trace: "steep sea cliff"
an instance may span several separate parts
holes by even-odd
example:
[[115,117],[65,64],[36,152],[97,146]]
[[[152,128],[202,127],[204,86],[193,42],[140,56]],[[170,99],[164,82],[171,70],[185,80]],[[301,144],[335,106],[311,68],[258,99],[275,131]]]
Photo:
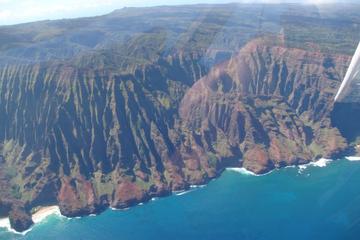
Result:
[[[0,217],[9,217],[11,225],[18,231],[28,230],[33,224],[31,216],[39,206],[57,205],[63,216],[77,217],[101,213],[109,208],[124,209],[176,191],[189,189],[191,185],[202,185],[217,177],[228,167],[244,168],[258,174],[292,165],[304,164],[323,157],[335,158],[354,148],[356,138],[346,135],[345,115],[335,112],[333,99],[351,59],[349,51],[360,33],[356,7],[347,11],[349,25],[339,20],[340,9],[336,6],[322,12],[310,5],[267,5],[225,4],[131,9],[123,9],[104,16],[90,18],[41,22],[1,27],[0,72]],[[351,131],[358,132],[359,128],[356,124]]]

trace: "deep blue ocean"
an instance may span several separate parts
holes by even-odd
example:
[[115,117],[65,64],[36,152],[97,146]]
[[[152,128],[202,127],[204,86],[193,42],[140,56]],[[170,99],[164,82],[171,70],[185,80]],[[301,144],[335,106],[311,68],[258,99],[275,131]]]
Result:
[[305,169],[300,169],[296,167],[277,170],[262,176],[256,176],[231,170],[225,171],[221,177],[211,182],[206,186],[168,197],[159,199],[125,210],[108,210],[98,216],[92,216],[76,219],[68,219],[62,216],[52,215],[37,225],[25,235],[20,235],[8,232],[4,229],[0,229],[0,239],[55,240],[108,240],[112,239],[127,240],[140,240],[157,239],[175,240],[179,239],[194,240],[210,239],[215,240],[239,239],[243,240],[268,239],[315,240],[348,239],[360,240],[360,161],[337,160],[328,163],[326,167],[309,166]]

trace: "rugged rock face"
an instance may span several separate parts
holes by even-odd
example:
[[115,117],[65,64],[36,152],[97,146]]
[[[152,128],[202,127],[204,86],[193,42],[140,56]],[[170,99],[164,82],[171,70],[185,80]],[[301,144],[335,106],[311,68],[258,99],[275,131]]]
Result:
[[3,217],[8,216],[10,221],[11,226],[17,231],[20,232],[24,231],[31,227],[33,223],[30,212],[26,209],[22,201],[11,199],[13,200],[0,200],[0,217]]
[[[167,196],[173,191],[185,189],[194,184],[204,184],[230,166],[243,166],[258,174],[287,165],[304,163],[320,157],[329,157],[346,149],[348,144],[330,117],[333,109],[333,97],[340,83],[350,59],[331,39],[325,39],[316,50],[313,38],[323,35],[308,36],[303,30],[295,31],[299,23],[304,24],[309,16],[313,26],[314,18],[319,16],[310,12],[308,16],[290,18],[283,11],[294,11],[290,5],[246,7],[233,5],[207,6],[149,9],[142,10],[126,9],[103,17],[35,23],[29,35],[27,25],[0,28],[0,74],[0,216],[9,216],[13,227],[20,232],[31,225],[31,210],[36,206],[58,204],[62,214],[70,217],[98,213],[109,207],[124,208],[157,196]],[[258,21],[272,30],[254,41],[259,30]],[[280,12],[285,23],[281,27],[274,21],[274,14]],[[319,23],[326,34],[334,32],[333,25]],[[298,48],[299,43],[293,36],[309,41],[303,49]],[[349,31],[346,25],[356,29],[351,33],[357,33],[357,25],[347,24],[338,31]],[[281,37],[267,37],[278,30],[282,32]],[[352,43],[350,39],[343,37],[344,46]]]
[[[346,149],[347,143],[336,128],[332,127],[329,116],[333,106],[332,99],[349,59],[347,56],[334,56],[271,45],[265,40],[253,40],[230,60],[215,67],[206,75],[202,77],[200,72],[205,72],[192,57],[181,59],[176,58],[134,70],[134,74],[120,75],[102,71],[78,70],[68,66],[33,66],[7,67],[2,70],[1,101],[10,104],[2,104],[2,130],[0,135],[4,142],[1,148],[6,174],[16,170],[11,182],[7,182],[9,189],[27,204],[27,208],[49,202],[58,203],[63,214],[70,217],[98,213],[108,206],[123,208],[154,197],[168,195],[173,190],[185,189],[191,184],[201,184],[216,176],[227,166],[243,166],[257,174],[288,165],[305,163],[319,157],[329,157]],[[17,216],[26,216],[25,208],[8,211],[17,230],[28,227]],[[168,75],[175,72],[183,74],[176,76],[193,82],[200,78],[188,91],[175,80],[169,80]],[[332,62],[331,68],[326,66],[325,62]]]
[[[62,214],[71,217],[100,212],[108,206],[123,208],[147,200],[152,197],[168,195],[173,190],[186,189],[191,184],[203,183],[214,177],[219,172],[215,165],[210,165],[205,152],[200,148],[195,150],[182,148],[182,143],[178,120],[173,118],[181,97],[186,88],[186,80],[180,85],[177,79],[187,79],[190,83],[201,77],[202,68],[191,55],[158,60],[160,62],[133,69],[133,74],[119,74],[97,70],[78,69],[65,65],[30,65],[8,66],[2,69],[1,94],[1,106],[3,112],[0,137],[3,142],[0,148],[4,168],[0,172],[4,176],[2,186],[7,198],[21,199],[28,209],[38,205],[53,203],[59,204]],[[175,81],[170,78],[176,72]],[[9,216],[13,218],[12,209]],[[24,209],[23,214],[29,213]]]
[[[330,116],[333,106],[333,97],[338,85],[340,75],[343,71],[349,58],[345,56],[334,56],[271,45],[266,40],[254,40],[245,46],[234,58],[218,67],[213,68],[208,75],[196,82],[183,98],[180,108],[180,115],[184,122],[185,126],[190,128],[196,134],[197,142],[220,158],[227,157],[238,159],[243,159],[242,165],[248,169],[257,173],[263,173],[275,167],[304,163],[316,158],[334,156],[348,147],[346,141],[341,135],[338,129],[331,126]],[[328,62],[333,63],[329,67]]]
[[19,205],[17,205],[10,211],[9,216],[11,226],[16,230],[16,231],[21,232],[26,230],[30,228],[33,224],[33,222],[31,218],[31,214],[22,207],[19,207]]

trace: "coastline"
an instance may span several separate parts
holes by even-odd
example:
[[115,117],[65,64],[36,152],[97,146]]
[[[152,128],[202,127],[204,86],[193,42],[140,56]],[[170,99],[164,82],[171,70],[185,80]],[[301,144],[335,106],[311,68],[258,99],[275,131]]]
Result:
[[55,206],[40,207],[36,212],[32,214],[32,219],[34,223],[35,224],[40,222],[47,218],[49,216],[54,214],[59,215],[61,215],[59,207],[55,205]]
[[58,206],[54,205],[53,206],[49,206],[39,207],[32,215],[32,219],[34,223],[32,227],[29,229],[25,231],[21,232],[19,232],[12,228],[10,222],[9,218],[1,218],[0,221],[0,228],[4,228],[8,231],[13,233],[18,234],[24,235],[30,231],[31,231],[34,226],[39,223],[46,219],[48,217],[55,214],[61,216],[60,210]]
[[[42,206],[38,207],[32,215],[32,219],[34,224],[31,228],[27,230],[22,232],[18,232],[11,227],[10,223],[9,218],[0,218],[0,228],[4,228],[8,231],[17,234],[25,235],[32,230],[35,225],[40,223],[48,217],[52,215],[56,215],[71,219],[61,214],[59,206],[55,205],[50,206]],[[304,170],[309,166],[322,167],[326,167],[328,163],[338,160],[343,159],[349,161],[360,161],[360,157],[354,156],[345,156],[342,158],[334,159],[329,159],[321,158],[315,161],[310,162],[306,164],[296,165],[290,165],[283,168],[298,167],[300,173]],[[271,170],[263,174],[257,174],[250,171],[242,167],[240,168],[225,168],[224,171],[230,171],[237,172],[244,175],[253,176],[264,176],[269,174],[276,170],[280,170],[281,168]],[[197,185],[190,185],[189,189],[186,189],[178,191],[173,191],[171,195],[180,196],[188,193],[198,188],[204,187],[208,184],[201,184]],[[109,209],[113,211],[117,211],[121,210],[125,211],[129,209],[129,207],[125,208],[117,208],[109,207]],[[160,197],[154,197],[149,200],[154,201]],[[142,205],[147,202],[140,202],[135,206]],[[99,214],[91,214],[87,216],[96,216]],[[80,218],[79,216],[74,218]]]
[[[358,156],[344,156],[343,158],[333,159],[321,158],[315,161],[310,161],[309,163],[297,165],[290,165],[283,167],[284,168],[291,168],[298,167],[299,169],[299,173],[300,173],[310,166],[321,167],[319,168],[326,167],[328,163],[342,159],[353,162],[356,161],[360,161],[360,157]],[[269,174],[275,171],[282,169],[282,168],[276,168],[262,174],[257,174],[246,169],[247,168],[242,167],[240,168],[226,168],[226,170],[240,173],[241,174],[251,176],[264,176]]]

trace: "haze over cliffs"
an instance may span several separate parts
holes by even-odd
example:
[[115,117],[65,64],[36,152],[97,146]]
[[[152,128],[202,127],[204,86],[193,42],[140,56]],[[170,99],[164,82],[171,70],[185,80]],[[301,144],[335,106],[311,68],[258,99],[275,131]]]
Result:
[[[359,5],[345,6],[327,5],[320,9],[310,5],[265,5],[227,4],[148,8],[125,8],[104,16],[70,20],[48,21],[0,27],[0,112],[0,216],[9,216],[13,227],[20,232],[31,225],[31,210],[42,205],[58,204],[63,215],[78,216],[100,212],[107,207],[124,208],[157,196],[169,195],[171,191],[185,189],[194,184],[202,184],[219,175],[225,167],[242,166],[258,174],[288,165],[305,163],[320,157],[333,157],[347,150],[356,137],[349,137],[343,127],[341,114],[335,114],[333,99],[349,64],[352,52],[360,36]],[[344,19],[343,11],[348,13]]]

